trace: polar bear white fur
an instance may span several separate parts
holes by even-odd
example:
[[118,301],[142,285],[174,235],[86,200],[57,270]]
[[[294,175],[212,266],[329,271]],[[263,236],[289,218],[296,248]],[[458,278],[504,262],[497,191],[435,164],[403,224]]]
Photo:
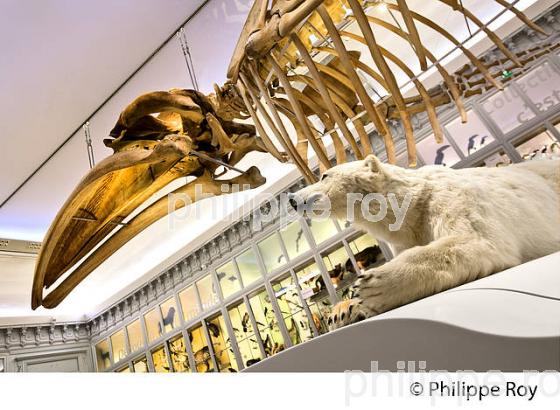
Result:
[[[334,329],[410,302],[560,250],[560,160],[533,161],[500,168],[473,168],[456,170],[438,166],[427,166],[414,171],[382,163],[371,154],[366,159],[337,166],[325,172],[320,181],[301,190],[296,194],[300,200],[318,203],[330,201],[331,215],[341,220],[347,219],[348,211],[347,195],[351,193],[367,194],[376,193],[384,195],[394,194],[401,204],[410,193],[411,202],[401,227],[395,232],[388,227],[396,221],[391,206],[384,220],[371,222],[364,218],[359,202],[354,203],[354,226],[391,245],[398,255],[382,266],[363,272],[356,283],[357,299],[341,304],[334,309],[329,322]],[[379,201],[370,201],[371,215],[379,211]]]

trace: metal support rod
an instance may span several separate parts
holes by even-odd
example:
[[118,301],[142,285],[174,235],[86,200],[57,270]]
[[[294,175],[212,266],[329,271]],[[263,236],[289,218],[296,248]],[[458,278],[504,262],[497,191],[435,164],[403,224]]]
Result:
[[90,130],[90,124],[88,120],[83,126],[83,128],[85,136],[86,147],[90,169],[92,169],[95,165],[94,151],[93,150],[91,137]]
[[181,27],[181,29],[177,31],[176,35],[179,41],[183,54],[186,63],[187,69],[191,82],[195,90],[199,91],[199,87],[195,69],[189,47],[188,42],[184,28],[185,27]]

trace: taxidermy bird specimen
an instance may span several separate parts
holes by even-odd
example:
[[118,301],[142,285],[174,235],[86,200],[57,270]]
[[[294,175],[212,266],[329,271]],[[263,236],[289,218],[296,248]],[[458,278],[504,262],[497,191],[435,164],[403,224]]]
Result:
[[[96,166],[84,177],[58,213],[45,238],[36,268],[32,293],[32,307],[54,308],[84,279],[126,243],[153,223],[167,215],[168,199],[160,191],[180,177],[195,178],[174,191],[194,198],[194,186],[199,185],[204,193],[223,195],[222,184],[256,188],[266,182],[256,167],[241,171],[234,166],[250,151],[269,152],[277,161],[294,163],[307,183],[317,182],[317,175],[308,161],[313,152],[317,158],[320,172],[332,166],[326,147],[332,141],[336,165],[363,158],[374,151],[372,141],[378,139],[384,147],[387,162],[396,163],[395,124],[401,123],[410,165],[416,164],[416,149],[412,120],[416,114],[426,114],[437,142],[443,143],[443,131],[436,114],[436,107],[453,103],[464,122],[468,119],[462,99],[495,88],[502,89],[504,83],[520,74],[519,67],[560,46],[544,42],[528,51],[512,53],[496,34],[459,0],[432,0],[430,6],[457,14],[475,31],[487,36],[503,56],[496,64],[485,64],[448,31],[404,0],[362,1],[354,0],[255,0],[241,33],[228,70],[228,83],[208,96],[193,90],[156,91],[139,97],[124,109],[105,144],[115,152]],[[422,38],[427,30],[451,43],[470,63],[451,75]],[[544,36],[545,32],[505,0],[492,0],[531,28]],[[431,69],[440,76],[441,84],[428,90],[418,76]],[[407,77],[413,89],[404,96],[396,72]],[[402,60],[394,53],[405,48],[413,54],[414,64]],[[379,40],[381,31],[394,39],[386,49]],[[225,180],[220,179],[228,169],[239,172],[239,176]],[[142,204],[159,193],[159,198],[146,208]],[[399,19],[384,18],[382,14],[388,12]],[[238,121],[251,118],[252,124]],[[43,294],[56,283],[56,289]],[[511,74],[504,78],[504,70]]]

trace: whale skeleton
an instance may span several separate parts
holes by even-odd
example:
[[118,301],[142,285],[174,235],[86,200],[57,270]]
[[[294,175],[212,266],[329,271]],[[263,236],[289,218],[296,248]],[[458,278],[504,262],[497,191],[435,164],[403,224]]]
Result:
[[[504,56],[497,63],[485,64],[459,40],[437,23],[409,6],[413,1],[303,0],[255,0],[238,40],[227,72],[228,82],[208,96],[192,90],[157,91],[140,96],[124,109],[105,144],[115,152],[90,170],[74,190],[54,219],[43,243],[36,267],[32,291],[32,308],[54,308],[63,301],[74,288],[127,242],[168,213],[168,197],[161,192],[172,182],[187,177],[195,178],[172,191],[187,195],[194,203],[197,185],[204,194],[222,195],[224,185],[253,189],[266,183],[256,166],[243,171],[235,165],[251,151],[269,152],[277,161],[294,163],[307,183],[314,183],[318,178],[309,165],[310,146],[318,158],[320,171],[332,167],[324,139],[329,137],[333,144],[336,164],[348,161],[348,151],[359,160],[374,151],[366,127],[370,123],[383,142],[388,162],[396,163],[393,121],[400,121],[404,129],[409,165],[416,165],[416,149],[412,119],[415,114],[426,112],[438,143],[443,142],[443,132],[436,113],[437,106],[454,103],[464,123],[468,118],[462,99],[492,88],[500,89],[517,74],[515,69],[560,46],[554,43],[544,44],[527,51],[514,53],[508,49],[501,39],[457,0],[437,0],[437,6],[459,13],[474,25],[477,31],[486,35]],[[450,41],[471,63],[451,75],[423,39],[419,25]],[[506,0],[493,0],[506,11],[510,11],[531,29],[543,35],[548,34]],[[414,72],[394,51],[408,46],[418,61],[419,68]],[[417,94],[405,97],[396,79],[394,68],[406,75]],[[441,85],[426,89],[420,76],[430,70],[437,72],[441,78]],[[400,15],[403,25],[394,18],[394,24],[379,16],[377,4],[385,3],[387,11]],[[379,40],[381,30],[401,40],[384,47]],[[366,49],[367,60],[348,45],[353,42]],[[239,176],[226,180],[220,179],[228,170],[239,172]],[[370,80],[383,90],[374,99]],[[506,79],[500,76],[505,67],[514,74]],[[253,124],[238,121],[251,119]],[[352,124],[358,138],[350,130]]]

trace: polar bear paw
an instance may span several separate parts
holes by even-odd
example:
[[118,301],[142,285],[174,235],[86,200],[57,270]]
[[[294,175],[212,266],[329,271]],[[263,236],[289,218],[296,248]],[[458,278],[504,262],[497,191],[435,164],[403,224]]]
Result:
[[365,306],[360,299],[355,298],[342,301],[335,305],[328,319],[328,326],[330,331],[343,327],[350,324],[362,321],[375,314]]

